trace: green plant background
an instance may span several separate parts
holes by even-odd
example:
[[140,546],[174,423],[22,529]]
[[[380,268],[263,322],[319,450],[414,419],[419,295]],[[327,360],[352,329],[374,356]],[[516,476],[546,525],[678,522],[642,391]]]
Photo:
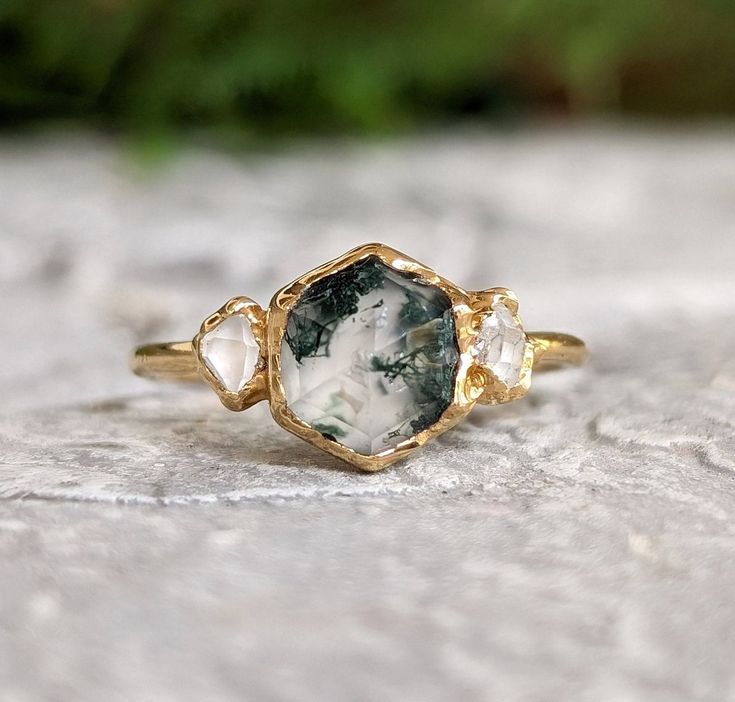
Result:
[[735,0],[263,0],[259,2],[223,0],[0,0],[0,125],[10,128],[51,120],[78,120],[128,133],[162,133],[194,128],[261,136],[305,133],[392,132],[469,117],[482,120],[515,119],[546,113],[569,115],[622,114],[668,116],[732,115],[735,110]]

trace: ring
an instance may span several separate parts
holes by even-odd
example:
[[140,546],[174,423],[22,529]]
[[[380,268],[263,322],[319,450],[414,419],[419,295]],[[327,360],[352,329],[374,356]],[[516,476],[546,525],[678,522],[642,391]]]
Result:
[[580,365],[588,355],[583,341],[565,333],[525,332],[518,315],[518,300],[510,290],[500,287],[468,293],[410,257],[382,244],[365,244],[297,279],[276,293],[266,310],[248,297],[235,297],[203,322],[193,341],[146,345],[136,349],[130,366],[137,375],[157,380],[206,381],[229,410],[240,411],[266,399],[277,424],[311,444],[367,471],[381,470],[456,425],[477,403],[495,405],[522,398],[530,388],[532,374],[566,364]]

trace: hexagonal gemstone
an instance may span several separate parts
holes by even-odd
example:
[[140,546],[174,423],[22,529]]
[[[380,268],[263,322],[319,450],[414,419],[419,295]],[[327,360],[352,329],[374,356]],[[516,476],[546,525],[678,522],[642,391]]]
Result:
[[216,328],[204,335],[201,342],[201,355],[209,369],[229,392],[239,392],[253,377],[260,353],[259,346],[252,330],[249,320],[244,315],[235,315],[225,319]]
[[374,455],[393,447],[435,424],[452,402],[459,355],[451,300],[440,288],[395,270],[373,256],[313,283],[304,293],[290,312],[281,351],[281,375],[288,406],[295,415],[328,438],[361,454]]
[[492,308],[492,313],[487,316],[483,320],[474,345],[473,352],[478,362],[492,371],[496,378],[510,388],[518,384],[524,361],[526,337],[523,328],[516,322],[507,306],[501,302],[496,302]]

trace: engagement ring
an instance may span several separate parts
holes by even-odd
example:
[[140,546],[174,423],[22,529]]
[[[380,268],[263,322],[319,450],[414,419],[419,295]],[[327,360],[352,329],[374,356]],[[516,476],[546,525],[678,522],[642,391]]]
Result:
[[382,244],[366,244],[306,274],[276,293],[266,310],[247,297],[235,297],[205,320],[193,341],[147,345],[136,349],[131,366],[139,376],[163,380],[206,381],[229,410],[240,411],[266,399],[277,424],[317,447],[367,471],[377,471],[404,457],[464,419],[476,404],[500,404],[519,399],[528,392],[533,373],[565,364],[582,364],[587,354],[584,343],[573,335],[525,331],[519,318],[517,297],[504,287],[469,293],[408,256]]

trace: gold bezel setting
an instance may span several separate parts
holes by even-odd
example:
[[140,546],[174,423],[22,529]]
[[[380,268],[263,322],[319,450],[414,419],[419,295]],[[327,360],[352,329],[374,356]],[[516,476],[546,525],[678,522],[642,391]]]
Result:
[[[524,353],[518,381],[514,384],[509,386],[495,376],[491,369],[478,362],[476,364],[477,372],[483,375],[483,391],[477,400],[479,404],[490,405],[504,404],[524,397],[529,392],[535,355],[534,350],[534,343],[524,331]],[[519,307],[518,299],[514,293],[506,288],[496,287],[483,291],[471,293],[473,304],[476,314],[472,323],[473,329],[477,335],[485,318],[494,314],[494,307],[499,303],[503,305],[509,310],[516,325],[523,331],[523,325],[518,313]]]
[[[216,393],[224,406],[233,411],[242,411],[263,400],[268,398],[267,387],[266,360],[264,352],[266,336],[267,314],[256,302],[249,298],[241,296],[231,299],[217,311],[204,320],[192,343],[197,358],[199,373]],[[259,348],[259,357],[252,377],[237,391],[229,390],[210,367],[204,356],[204,341],[206,336],[217,329],[225,320],[235,316],[242,316],[248,321]]]
[[[473,386],[474,381],[468,371],[474,364],[471,351],[473,310],[469,294],[414,259],[388,246],[375,243],[361,246],[334,260],[311,271],[276,293],[269,308],[268,332],[270,407],[275,421],[285,429],[323,450],[367,471],[378,471],[407,456],[428,441],[448,430],[466,416],[475,404],[476,390]],[[288,406],[281,376],[280,353],[289,313],[311,284],[370,257],[377,258],[388,267],[400,273],[408,273],[423,282],[438,287],[448,296],[452,304],[459,351],[459,361],[456,373],[453,401],[435,424],[393,447],[374,455],[364,455],[327,438],[295,415]]]

